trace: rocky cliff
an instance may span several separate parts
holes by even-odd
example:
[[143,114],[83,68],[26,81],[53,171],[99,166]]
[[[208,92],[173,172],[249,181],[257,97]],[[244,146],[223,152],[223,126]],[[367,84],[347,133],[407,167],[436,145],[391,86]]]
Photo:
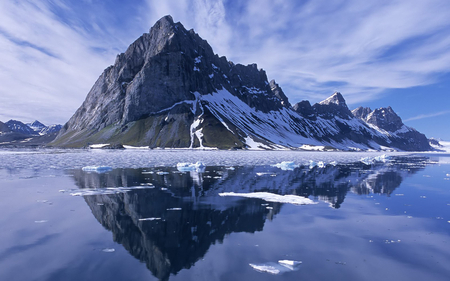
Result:
[[168,148],[202,148],[211,147],[223,149],[238,148],[265,149],[288,148],[296,149],[314,146],[345,150],[360,150],[389,148],[407,150],[424,150],[428,147],[413,145],[397,147],[391,136],[375,129],[362,120],[353,116],[340,92],[313,106],[306,101],[292,106],[280,86],[274,81],[268,82],[266,72],[253,64],[245,66],[233,63],[215,54],[209,44],[192,30],[187,31],[181,23],[175,23],[169,15],[161,19],[145,34],[132,43],[125,52],[117,56],[115,63],[104,71],[91,89],[82,105],[64,126],[52,145],[67,147],[84,147],[90,144],[106,143]]
[[373,128],[390,137],[391,142],[391,146],[394,146],[403,150],[429,150],[430,146],[429,142],[425,135],[408,126],[404,125],[401,119],[390,106],[386,108],[380,108],[373,110],[367,107],[359,107],[353,110],[352,112],[354,116],[362,120],[368,124]]

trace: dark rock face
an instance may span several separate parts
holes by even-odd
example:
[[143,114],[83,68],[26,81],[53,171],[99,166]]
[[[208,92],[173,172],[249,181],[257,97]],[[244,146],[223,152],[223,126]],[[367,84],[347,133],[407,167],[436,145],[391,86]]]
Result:
[[[274,81],[268,82],[266,73],[255,64],[247,65],[235,64],[215,54],[209,44],[192,30],[187,31],[181,23],[175,23],[169,15],[161,19],[146,33],[129,46],[125,53],[118,55],[113,66],[108,67],[97,80],[81,106],[63,127],[52,145],[66,147],[84,147],[90,144],[100,143],[121,144],[168,148],[216,147],[221,149],[254,148],[272,149],[281,147],[298,149],[304,144],[329,147],[342,150],[379,149],[383,146],[390,147],[391,140],[382,133],[370,127],[363,121],[354,117],[340,93],[335,93],[327,99],[312,106],[306,100],[291,107],[281,87]],[[411,150],[419,147],[401,143],[402,149]]]
[[281,104],[285,107],[287,108],[291,107],[291,105],[287,97],[284,93],[280,86],[274,81],[276,80],[271,80],[269,84],[272,91],[277,98],[281,100]]
[[11,131],[8,126],[4,123],[0,121],[0,133],[6,133],[11,132]]
[[394,132],[402,128],[403,124],[404,125],[401,119],[393,110],[390,106],[389,107],[376,109],[372,111],[370,108],[364,108],[360,107],[356,109],[352,112],[354,116],[361,119],[370,124],[377,126],[377,127],[390,132]]
[[293,107],[294,111],[296,112],[303,117],[312,120],[316,120],[317,118],[314,108],[311,105],[309,101],[305,100],[295,104]]
[[421,151],[426,150],[431,150],[431,147],[426,136],[411,128],[403,124],[402,120],[393,110],[390,106],[386,108],[380,108],[373,110],[368,108],[359,107],[351,112],[355,115],[354,116],[386,132],[390,135],[392,143],[397,147],[403,150],[417,150]]
[[336,116],[345,119],[349,120],[353,118],[353,115],[350,110],[349,110],[343,97],[340,92],[335,92],[334,94],[325,100],[319,103],[314,104],[313,107],[317,115],[325,119],[331,119]]
[[9,120],[9,121],[5,123],[12,132],[20,133],[26,135],[36,135],[39,133],[37,133],[31,128],[27,125],[19,121],[15,120]]

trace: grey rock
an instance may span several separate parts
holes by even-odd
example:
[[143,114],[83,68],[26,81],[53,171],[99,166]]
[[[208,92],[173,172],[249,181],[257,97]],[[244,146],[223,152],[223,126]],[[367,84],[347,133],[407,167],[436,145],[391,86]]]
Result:
[[431,150],[431,147],[425,135],[405,125],[402,120],[389,105],[387,108],[380,108],[373,110],[369,108],[359,107],[352,111],[354,116],[373,126],[374,126],[388,133],[390,137],[391,145],[404,150],[416,150],[420,151],[427,150]]

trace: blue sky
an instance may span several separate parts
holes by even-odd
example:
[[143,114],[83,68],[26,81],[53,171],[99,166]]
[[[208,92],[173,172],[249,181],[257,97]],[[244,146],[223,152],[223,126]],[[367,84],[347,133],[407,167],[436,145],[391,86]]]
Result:
[[229,1],[225,0],[146,0],[112,0],[108,1],[90,0],[71,1],[67,0],[8,0],[0,2],[0,121],[15,119],[27,122],[37,119],[47,124],[66,122],[81,104],[95,81],[106,67],[113,64],[117,54],[125,51],[128,45],[148,30],[162,16],[170,14],[188,29],[192,28],[210,43],[216,53],[225,56],[235,63],[256,63],[267,72],[268,77],[277,81],[293,103],[306,99],[313,103],[323,100],[335,91],[342,92],[351,110],[361,105],[373,108],[391,106],[409,126],[414,127],[428,136],[450,140],[450,1],[444,0],[365,1],[355,0],[314,0],[310,1],[288,0]]

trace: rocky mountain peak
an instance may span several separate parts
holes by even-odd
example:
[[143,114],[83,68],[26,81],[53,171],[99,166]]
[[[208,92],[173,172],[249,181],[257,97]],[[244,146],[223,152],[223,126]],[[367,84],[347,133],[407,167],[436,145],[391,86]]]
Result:
[[404,125],[401,119],[394,111],[389,105],[388,107],[384,108],[384,107],[373,110],[367,107],[359,107],[353,110],[352,113],[354,116],[368,123],[386,131],[390,132],[394,132],[401,129]]
[[335,92],[335,93],[326,99],[320,102],[319,103],[319,104],[324,105],[328,105],[333,104],[347,108],[347,106],[345,100],[340,92]]
[[336,92],[326,99],[320,102],[315,104],[313,107],[318,115],[319,116],[326,119],[331,119],[336,116],[348,120],[354,117],[350,110],[349,110],[343,97],[341,93]]
[[11,131],[8,126],[4,123],[0,121],[0,133],[10,132]]
[[363,107],[361,106],[357,108],[353,110],[352,109],[352,114],[357,118],[365,120],[365,119],[372,111],[373,110],[369,107]]
[[269,83],[269,85],[272,91],[277,98],[281,100],[281,104],[285,107],[288,108],[291,106],[287,97],[284,93],[280,86],[274,81],[276,80],[271,80]]
[[43,129],[47,127],[48,126],[46,126],[37,120],[36,120],[33,122],[25,124],[27,125],[32,129],[37,132],[39,132]]

